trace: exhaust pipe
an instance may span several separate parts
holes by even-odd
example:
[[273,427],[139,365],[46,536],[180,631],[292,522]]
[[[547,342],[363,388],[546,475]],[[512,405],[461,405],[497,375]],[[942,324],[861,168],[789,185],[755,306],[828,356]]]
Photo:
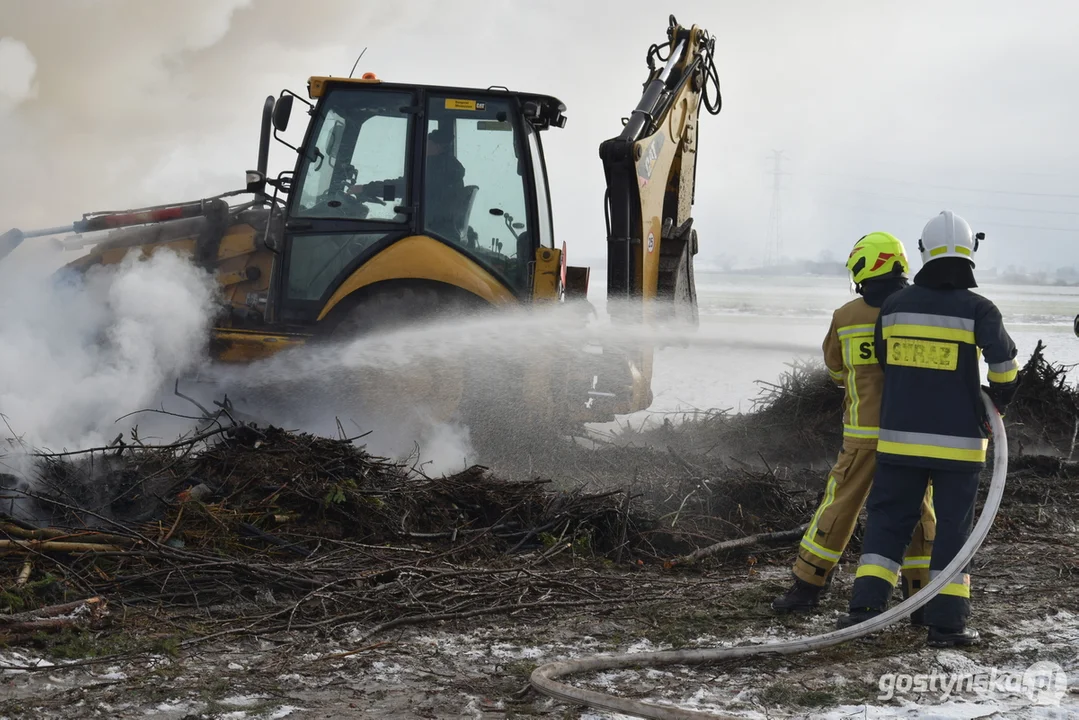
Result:
[[257,166],[257,170],[265,177],[268,169],[268,159],[270,140],[270,136],[273,113],[275,104],[275,98],[271,95],[265,99],[261,125]]
[[274,96],[267,96],[264,105],[261,122],[257,163],[257,168],[255,172],[248,171],[247,191],[260,195],[264,195],[267,181],[269,147],[275,100]]

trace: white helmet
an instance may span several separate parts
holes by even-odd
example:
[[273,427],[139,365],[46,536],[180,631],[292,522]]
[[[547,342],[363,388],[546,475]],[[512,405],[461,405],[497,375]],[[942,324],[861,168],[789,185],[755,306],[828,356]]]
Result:
[[984,238],[984,233],[974,234],[966,220],[949,210],[945,210],[928,222],[924,227],[918,245],[922,257],[923,265],[933,260],[948,257],[962,257],[974,264],[973,254],[977,251],[980,240]]

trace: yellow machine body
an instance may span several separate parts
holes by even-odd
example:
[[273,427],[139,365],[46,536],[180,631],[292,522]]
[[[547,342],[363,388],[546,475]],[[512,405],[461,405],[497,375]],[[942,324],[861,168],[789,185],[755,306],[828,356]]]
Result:
[[[131,251],[149,254],[165,249],[186,255],[217,278],[222,308],[209,340],[212,358],[220,363],[247,364],[341,334],[354,325],[372,332],[391,299],[412,292],[429,298],[420,315],[455,303],[474,308],[531,307],[586,299],[589,269],[567,265],[567,245],[556,246],[541,132],[565,124],[564,105],[554,97],[496,89],[455,88],[387,83],[369,72],[360,78],[310,77],[306,99],[287,91],[265,104],[258,170],[248,172],[248,190],[256,200],[236,207],[219,197],[180,205],[87,216],[73,226],[76,232],[110,231],[69,268],[117,264]],[[671,17],[664,68],[653,67],[654,45],[644,95],[620,134],[600,146],[607,182],[608,297],[615,322],[653,324],[697,318],[691,258],[697,252],[696,231],[691,231],[699,113],[713,69],[712,40],[699,27],[683,28]],[[515,382],[528,413],[552,424],[604,420],[647,408],[652,402],[653,347],[629,340],[605,351],[600,363],[558,348],[529,358],[516,371]],[[271,128],[276,137],[287,128],[294,99],[308,106],[311,118],[293,171],[271,180],[265,171]],[[467,394],[462,374],[435,367],[412,382],[421,394],[442,393],[444,412],[452,412]],[[465,184],[444,199],[450,185],[435,169],[461,165]],[[374,372],[382,389],[404,394],[408,382],[395,384]],[[418,318],[393,311],[384,326]],[[10,232],[0,238],[12,246]]]

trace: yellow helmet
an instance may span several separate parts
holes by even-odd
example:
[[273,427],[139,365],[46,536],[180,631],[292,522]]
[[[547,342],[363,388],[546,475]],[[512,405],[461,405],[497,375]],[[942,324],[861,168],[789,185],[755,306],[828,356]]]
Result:
[[893,274],[898,266],[900,276],[906,276],[910,267],[902,242],[893,235],[883,232],[873,232],[862,237],[855,245],[849,256],[846,266],[854,283],[859,285],[869,279]]

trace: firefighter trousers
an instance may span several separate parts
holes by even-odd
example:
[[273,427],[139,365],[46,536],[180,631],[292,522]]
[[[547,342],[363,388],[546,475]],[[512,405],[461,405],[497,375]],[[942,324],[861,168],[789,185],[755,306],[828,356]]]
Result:
[[[827,577],[841,557],[856,526],[858,517],[870,492],[877,466],[875,449],[843,447],[829,474],[823,498],[803,536],[793,568],[794,575],[807,583],[818,586],[825,585]],[[929,582],[930,559],[936,530],[936,521],[933,505],[933,489],[931,485],[922,490],[921,516],[913,528],[913,537],[908,533],[909,545],[905,542],[900,550],[903,561],[901,565],[905,594],[912,594]]]
[[[919,501],[931,479],[934,490],[935,508],[939,522],[931,555],[929,578],[934,578],[951,562],[968,539],[973,527],[974,508],[979,480],[979,471],[950,471],[879,463],[866,507],[868,515],[865,537],[850,604],[851,612],[866,609],[884,611],[895,585],[905,547],[918,521]],[[924,620],[927,625],[948,630],[963,631],[970,613],[970,581],[967,568],[961,568],[948,585],[924,607]]]

